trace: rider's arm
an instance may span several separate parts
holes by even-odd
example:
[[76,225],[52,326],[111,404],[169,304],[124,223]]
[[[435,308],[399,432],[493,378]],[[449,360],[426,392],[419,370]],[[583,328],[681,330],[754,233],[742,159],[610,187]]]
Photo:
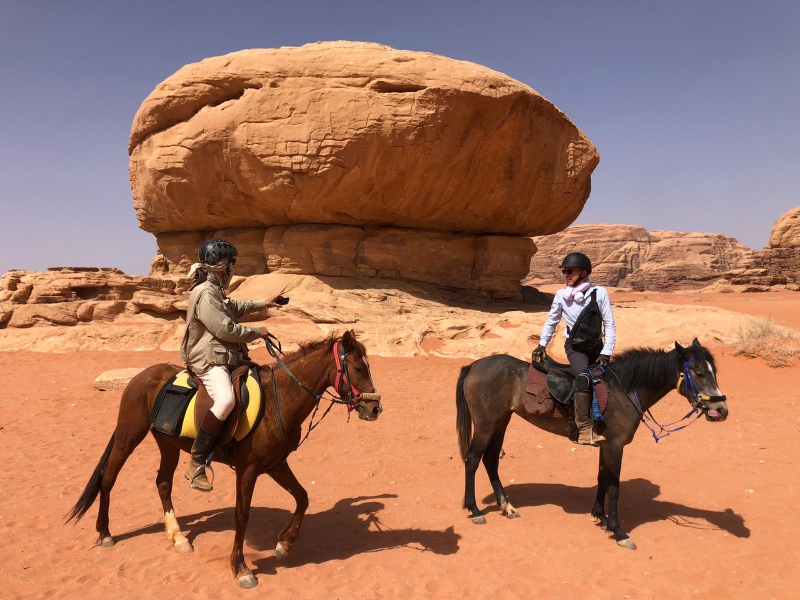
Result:
[[601,354],[608,356],[612,356],[616,340],[616,328],[614,318],[612,313],[610,299],[607,291],[603,288],[598,288],[598,296],[597,301],[602,313],[604,328],[604,345]]
[[212,292],[208,291],[201,294],[197,301],[195,313],[197,319],[214,337],[227,342],[247,342],[259,339],[261,334],[258,328],[244,326],[237,323],[226,314],[222,300]]
[[539,344],[545,347],[548,345],[562,316],[562,307],[559,292],[557,292],[553,300],[550,311],[541,332]]
[[266,309],[267,305],[265,301],[239,301],[229,298],[228,301],[234,308],[236,317],[239,318],[250,313]]

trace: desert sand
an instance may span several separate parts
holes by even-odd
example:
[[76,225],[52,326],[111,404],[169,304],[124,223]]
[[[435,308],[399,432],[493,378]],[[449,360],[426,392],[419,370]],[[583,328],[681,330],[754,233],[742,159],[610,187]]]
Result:
[[[64,516],[79,497],[113,430],[121,392],[100,392],[91,387],[95,376],[106,370],[179,360],[178,353],[157,350],[134,352],[3,353],[3,393],[0,405],[0,580],[2,598],[180,598],[184,597],[357,598],[684,598],[795,598],[800,578],[800,518],[793,508],[800,500],[797,459],[800,361],[784,369],[771,369],[761,360],[734,356],[730,346],[704,339],[716,353],[721,391],[727,394],[731,417],[721,424],[702,421],[656,444],[643,426],[627,450],[622,472],[619,518],[639,550],[622,549],[590,520],[597,466],[597,449],[576,446],[513,418],[499,468],[508,496],[523,518],[508,520],[497,511],[485,471],[478,471],[477,494],[489,524],[474,526],[462,508],[463,471],[455,436],[455,385],[460,367],[472,361],[426,356],[372,359],[374,380],[383,397],[384,413],[374,424],[351,419],[337,406],[289,462],[310,496],[310,505],[301,534],[287,559],[279,562],[274,555],[276,537],[294,509],[292,498],[265,475],[257,483],[244,555],[260,582],[256,590],[239,590],[227,566],[233,538],[234,474],[220,465],[213,494],[200,494],[177,479],[173,496],[179,521],[195,548],[192,554],[178,555],[166,540],[154,480],[158,463],[156,443],[148,436],[126,464],[113,491],[110,516],[115,548],[95,547],[96,504],[77,526],[64,524]],[[742,313],[767,316],[796,329],[800,323],[800,293],[704,295],[615,292],[615,302],[637,299],[680,305],[700,303]],[[658,419],[670,422],[686,413],[686,400],[671,392],[653,411]],[[253,359],[267,361],[266,351],[257,349]]]

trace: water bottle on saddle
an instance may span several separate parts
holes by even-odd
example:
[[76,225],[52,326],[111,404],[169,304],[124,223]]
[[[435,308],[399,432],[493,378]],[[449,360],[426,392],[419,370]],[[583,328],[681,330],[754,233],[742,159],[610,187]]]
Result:
[[541,362],[546,356],[546,347],[550,341],[561,318],[565,320],[567,327],[565,333],[565,349],[572,371],[576,378],[574,395],[575,421],[578,428],[578,444],[596,445],[606,439],[594,431],[591,408],[591,375],[588,365],[597,364],[604,366],[609,363],[615,344],[616,330],[609,297],[605,288],[593,285],[589,279],[592,269],[591,261],[584,253],[574,252],[567,255],[561,263],[561,271],[565,279],[566,287],[556,292],[549,314],[542,329],[539,346],[533,351],[532,360]]

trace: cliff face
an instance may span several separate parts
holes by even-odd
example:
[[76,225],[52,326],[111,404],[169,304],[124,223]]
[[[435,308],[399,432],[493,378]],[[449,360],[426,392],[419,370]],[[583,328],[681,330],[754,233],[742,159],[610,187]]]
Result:
[[704,287],[742,264],[752,256],[753,251],[733,238],[719,234],[660,231],[648,231],[642,227],[606,224],[573,226],[560,233],[534,238],[538,251],[531,261],[531,267],[526,283],[559,283],[563,281],[559,268],[562,258],[570,252],[579,251],[589,256],[593,264],[592,280],[599,285],[661,290]]

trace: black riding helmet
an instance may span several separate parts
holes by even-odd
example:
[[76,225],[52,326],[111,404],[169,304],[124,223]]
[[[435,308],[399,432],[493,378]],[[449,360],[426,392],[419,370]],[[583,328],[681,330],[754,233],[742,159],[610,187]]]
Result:
[[586,270],[589,275],[592,271],[592,265],[590,259],[585,254],[578,252],[574,252],[567,255],[563,260],[561,264],[561,268],[567,268],[571,267]]
[[234,245],[226,241],[219,238],[214,238],[203,243],[199,251],[199,258],[202,263],[212,266],[219,264],[222,260],[227,258],[230,264],[234,264],[238,253]]

